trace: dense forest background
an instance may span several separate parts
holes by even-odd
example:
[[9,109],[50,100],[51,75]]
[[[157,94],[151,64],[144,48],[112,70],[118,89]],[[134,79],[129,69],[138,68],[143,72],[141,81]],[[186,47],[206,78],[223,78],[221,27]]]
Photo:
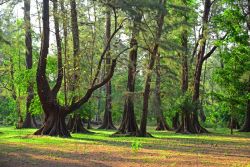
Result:
[[146,125],[154,126],[158,130],[174,130],[181,133],[206,133],[208,128],[215,128],[225,127],[250,132],[250,0],[155,0],[64,0],[8,1],[0,1],[0,115],[0,125],[14,125],[18,128],[41,128],[34,134],[69,137],[71,132],[92,133],[86,128],[91,129],[94,124],[103,129],[117,129],[116,135],[148,136]]

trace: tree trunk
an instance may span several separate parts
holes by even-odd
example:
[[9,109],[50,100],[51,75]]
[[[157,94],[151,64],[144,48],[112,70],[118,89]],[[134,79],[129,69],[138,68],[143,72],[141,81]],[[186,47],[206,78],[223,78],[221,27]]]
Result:
[[[25,35],[26,55],[26,69],[31,71],[33,62],[32,59],[32,39],[31,32],[30,13],[30,0],[24,0],[24,14],[25,30],[26,34]],[[28,81],[28,85],[27,92],[28,95],[26,101],[26,117],[24,122],[23,123],[22,128],[36,128],[37,126],[35,122],[32,121],[35,119],[32,119],[30,108],[30,107],[32,100],[34,97],[33,83],[32,81]]]
[[117,133],[115,134],[123,134],[131,136],[137,136],[139,135],[139,131],[134,112],[134,96],[136,77],[137,59],[138,45],[137,38],[139,34],[140,30],[139,24],[141,21],[142,15],[138,15],[135,19],[133,24],[132,37],[130,43],[130,47],[132,48],[129,54],[128,74],[127,89],[127,93],[125,98],[124,109],[122,120],[119,128]]
[[154,93],[155,94],[154,101],[154,107],[157,118],[157,125],[156,130],[171,130],[171,129],[167,124],[163,114],[161,103],[161,91],[160,93],[161,87],[161,82],[160,65],[160,54],[158,54],[156,60],[156,85]]
[[247,103],[247,109],[246,113],[245,120],[244,124],[240,131],[241,132],[250,132],[250,100],[248,100]]
[[16,108],[18,116],[18,119],[16,127],[18,129],[22,128],[23,122],[23,118],[21,113],[20,98],[21,97],[17,97],[16,100]]
[[44,135],[55,136],[66,137],[70,137],[70,134],[68,130],[65,122],[65,118],[66,116],[65,111],[62,111],[58,105],[46,105],[48,106],[43,106],[44,109],[48,109],[49,110],[45,110],[45,118],[43,126],[33,134],[36,135]]
[[179,116],[179,112],[176,112],[175,116],[172,118],[172,125],[173,129],[177,130],[180,126]]
[[91,117],[88,118],[87,129],[92,129],[91,122]]
[[[124,110],[121,124],[118,130],[119,131],[114,134],[118,134],[130,136],[138,136],[139,134],[139,130],[137,125],[136,118],[134,112],[134,108],[133,97],[126,97],[124,106]],[[130,94],[129,96],[131,96]]]
[[[147,70],[148,70],[146,77],[144,92],[143,97],[143,108],[140,126],[140,136],[145,137],[148,135],[146,131],[147,124],[148,106],[148,105],[150,94],[152,72],[155,62],[156,57],[158,53],[158,50],[161,36],[163,28],[164,23],[164,19],[166,12],[164,11],[159,11],[158,17],[157,20],[157,30],[155,38],[155,40],[153,48],[150,59],[149,65]],[[165,8],[166,0],[160,0],[160,5]]]
[[[185,29],[184,29],[181,35],[181,42],[183,50],[184,51],[180,53],[181,57],[182,65],[182,84],[181,86],[182,94],[184,97],[188,89],[189,78],[189,74],[188,57],[188,31]],[[191,133],[193,130],[194,132],[194,127],[192,126],[191,113],[188,111],[183,107],[182,109],[181,107],[181,123],[177,129],[176,133]],[[185,20],[186,24],[188,22],[187,17],[185,14]],[[186,2],[186,0],[183,0],[184,4],[187,5]],[[177,125],[172,125],[175,126]]]
[[[106,86],[106,96],[105,111],[104,115],[103,124],[98,128],[101,129],[115,129],[117,128],[113,125],[112,114],[112,99],[111,95],[112,93],[112,88],[111,81],[110,81],[108,82],[107,82],[105,86]],[[106,35],[105,33],[106,39],[106,45],[107,45],[109,40],[111,36],[111,14],[109,9],[107,7],[106,16]],[[106,72],[110,71],[111,60],[110,49],[110,43],[108,46],[108,50],[106,54]]]
[[[240,132],[250,132],[250,100],[247,100],[247,109],[245,119],[244,124],[240,130]],[[247,4],[248,8],[247,6],[248,10],[248,14],[247,21],[248,32],[249,46],[250,44],[250,0],[248,0],[248,6]],[[249,94],[250,90],[250,78],[249,76],[249,81],[248,81],[249,83],[248,90],[247,90]]]
[[[99,73],[101,65],[103,58],[107,51],[106,49],[102,52],[97,69],[96,76],[93,80],[91,87],[87,89],[86,93],[79,100],[75,102],[73,101],[71,105],[67,106],[61,106],[58,102],[57,96],[59,91],[61,87],[63,76],[61,48],[61,42],[60,38],[58,17],[57,8],[57,0],[53,1],[55,28],[56,39],[58,54],[58,67],[57,65],[58,74],[56,84],[53,88],[50,88],[49,82],[46,75],[47,58],[48,56],[50,40],[49,39],[50,34],[49,7],[49,0],[43,0],[43,12],[42,10],[43,18],[43,30],[41,43],[41,47],[38,65],[36,76],[37,90],[40,102],[44,112],[45,116],[44,124],[39,130],[35,132],[35,135],[45,135],[65,137],[70,137],[70,133],[67,129],[65,122],[65,117],[69,114],[75,111],[88,101],[92,95],[94,91],[103,86],[111,79],[114,73],[116,65],[117,59],[113,59],[109,72],[101,82],[96,84],[95,82]],[[122,27],[121,24],[114,32],[111,37],[108,43],[110,43],[116,34]],[[72,42],[76,45],[75,41]]]
[[22,127],[23,128],[37,128],[38,126],[36,122],[35,117],[33,115],[32,116],[30,112],[26,112],[25,122],[24,120]]
[[103,123],[102,124],[98,129],[111,129],[115,130],[116,128],[113,124],[112,119],[112,115],[111,111],[110,111],[106,108],[105,110]]
[[[194,105],[198,105],[199,104],[200,86],[200,82],[202,70],[202,66],[205,59],[206,45],[207,40],[206,39],[206,34],[205,34],[208,28],[209,18],[212,2],[211,4],[211,0],[205,0],[203,17],[202,20],[202,30],[201,39],[203,40],[201,43],[199,51],[197,56],[196,69],[195,68],[193,95],[192,99]],[[207,133],[208,131],[200,125],[198,117],[198,112],[197,107],[194,108],[197,108],[193,111],[192,116],[194,120],[193,119],[193,124],[195,131],[192,133]]]
[[79,114],[74,114],[73,118],[72,116],[68,123],[67,128],[73,133],[85,133],[83,134],[89,133],[93,133],[84,128],[84,125],[81,118]]
[[[183,118],[182,119],[182,123],[180,127],[177,131],[177,132],[182,133],[208,133],[208,131],[200,125],[198,117],[198,106],[200,102],[199,103],[200,88],[200,84],[202,69],[203,62],[208,58],[210,57],[217,47],[215,47],[206,55],[205,56],[206,48],[206,44],[207,40],[206,33],[208,28],[209,18],[211,6],[212,5],[211,0],[205,0],[204,5],[204,10],[202,20],[202,31],[200,37],[199,51],[197,55],[196,67],[195,68],[194,80],[193,85],[194,83],[193,89],[192,104],[196,106],[194,110],[195,111],[187,111],[187,110],[183,108],[182,114]],[[187,22],[187,18],[186,16],[186,20]]]
[[70,115],[69,118],[67,125],[67,128],[70,132],[73,128],[73,121],[74,123],[73,119],[74,120],[72,115]]
[[235,118],[231,118],[229,122],[228,123],[228,128],[236,129],[240,129],[240,126],[238,120]]
[[[79,67],[79,63],[78,65],[79,59],[78,61],[79,55],[80,46],[79,39],[79,33],[78,22],[76,6],[76,1],[74,0],[70,0],[71,14],[71,25],[72,29],[73,43],[73,67],[74,69],[72,90],[74,92],[76,89],[79,83],[79,73],[78,75],[79,70],[77,70]],[[73,98],[73,103],[77,98],[75,95]]]
[[64,44],[64,66],[63,70],[64,82],[64,86],[63,84],[64,90],[64,104],[67,105],[68,105],[68,97],[67,93],[68,89],[67,85],[68,87],[67,81],[68,83],[67,76],[69,75],[67,75],[69,67],[67,52],[68,51],[67,46],[68,48],[68,32],[67,28],[68,22],[67,12],[65,8],[65,2],[64,0],[60,0],[61,8],[61,10],[63,14],[63,28]]

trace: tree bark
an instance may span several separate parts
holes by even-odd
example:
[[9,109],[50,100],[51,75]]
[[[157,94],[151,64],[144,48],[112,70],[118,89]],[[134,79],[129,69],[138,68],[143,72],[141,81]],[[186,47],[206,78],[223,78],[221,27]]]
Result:
[[[160,40],[163,28],[164,20],[166,13],[165,11],[159,11],[157,23],[157,31],[155,36],[155,40],[153,48],[150,59],[149,65],[147,69],[148,71],[146,77],[144,92],[143,97],[143,108],[140,126],[140,136],[145,137],[147,136],[146,128],[147,124],[148,106],[148,105],[150,94],[152,72],[155,62],[155,61],[158,51]],[[160,0],[160,5],[165,8],[166,0]]]
[[[61,65],[62,67],[61,54],[61,50],[58,24],[57,20],[56,13],[54,13],[56,35],[58,54],[58,76],[57,83],[51,91],[46,75],[46,69],[48,52],[49,44],[49,1],[43,0],[43,32],[41,48],[39,62],[37,72],[37,81],[38,93],[39,97],[43,110],[45,114],[45,118],[43,126],[33,134],[38,135],[45,135],[65,137],[70,137],[70,134],[66,127],[65,118],[67,114],[66,110],[58,104],[56,97],[58,92],[61,85],[62,76],[59,75],[63,75]],[[57,8],[57,1],[55,0],[53,2],[54,12],[56,12]]]
[[248,100],[247,103],[247,109],[245,119],[244,124],[240,130],[240,132],[250,132],[250,100]]
[[[24,0],[24,14],[25,30],[26,34],[25,35],[26,55],[26,69],[31,71],[33,62],[32,59],[32,39],[31,32],[30,13],[30,0]],[[33,82],[34,81],[28,81],[28,85],[27,92],[28,95],[26,101],[26,116],[22,126],[22,128],[36,128],[37,126],[36,122],[34,120],[36,119],[32,119],[32,115],[30,110],[30,106],[32,101],[34,97]]]
[[[43,31],[42,35],[40,55],[38,65],[36,77],[37,89],[38,95],[44,112],[45,118],[43,126],[39,130],[35,132],[35,135],[45,135],[65,137],[70,137],[70,133],[67,129],[65,121],[65,117],[69,114],[75,111],[88,101],[92,95],[94,91],[103,86],[112,78],[115,69],[118,56],[113,60],[109,72],[101,82],[96,83],[96,79],[99,74],[100,69],[104,56],[107,51],[107,46],[103,51],[100,58],[96,74],[91,85],[87,90],[84,96],[77,101],[68,106],[62,106],[58,103],[57,94],[60,89],[63,77],[62,62],[60,33],[59,32],[57,18],[58,14],[54,13],[57,48],[58,52],[58,75],[56,84],[51,90],[46,74],[46,70],[49,47],[50,21],[49,23],[49,0],[43,0],[43,8],[42,12],[43,18]],[[110,39],[108,43],[110,43],[118,31],[122,28],[123,25],[122,22],[112,34]],[[57,11],[57,0],[53,1],[54,12]],[[126,51],[127,49],[123,50],[119,55]]]
[[[181,88],[183,97],[185,95],[188,89],[189,77],[188,79],[189,75],[188,56],[188,31],[185,29],[184,29],[181,35],[181,42],[183,51],[181,53],[182,69],[182,83]],[[182,108],[181,111],[181,123],[177,129],[176,133],[192,133],[190,132],[194,129],[191,125],[192,120],[191,119],[191,113],[184,108]],[[187,24],[187,16],[185,16],[185,21]],[[185,0],[184,3],[186,2]]]
[[129,53],[128,75],[127,88],[127,93],[125,99],[123,115],[122,120],[120,126],[118,130],[119,131],[114,134],[119,134],[131,136],[137,136],[139,135],[139,131],[134,111],[134,96],[136,77],[137,59],[138,45],[137,38],[140,32],[140,24],[142,16],[140,13],[134,20],[132,32],[132,36],[130,42],[130,47],[132,48]]
[[[200,88],[200,84],[202,69],[203,62],[206,60],[205,57],[206,48],[207,38],[207,33],[206,35],[208,28],[209,18],[212,2],[211,4],[211,0],[205,0],[203,17],[202,20],[202,29],[201,38],[203,41],[201,42],[199,51],[197,56],[196,67],[194,76],[194,80],[193,95],[192,100],[194,105],[198,105],[199,103]],[[195,109],[192,114],[193,124],[195,131],[192,133],[207,133],[208,131],[200,125],[198,117],[198,113],[197,109]]]
[[67,105],[68,105],[68,97],[67,92],[68,90],[67,85],[68,87],[67,81],[68,83],[67,78],[67,71],[68,73],[67,69],[69,69],[68,64],[69,64],[68,61],[67,50],[68,52],[67,46],[68,48],[68,35],[67,24],[68,26],[67,10],[65,10],[65,2],[64,0],[60,0],[61,8],[61,10],[63,14],[63,28],[64,44],[64,66],[63,70],[64,80],[64,86],[63,84],[64,90],[64,104]]
[[[183,108],[182,117],[182,122],[181,126],[177,131],[177,132],[184,133],[208,133],[208,131],[200,125],[198,117],[198,106],[200,102],[199,103],[200,89],[200,83],[202,70],[202,66],[205,60],[209,58],[214,52],[217,48],[217,46],[215,46],[205,55],[206,51],[207,35],[209,19],[210,12],[212,4],[211,0],[205,0],[204,5],[204,10],[202,20],[202,30],[199,38],[200,40],[198,46],[195,47],[195,51],[198,47],[200,51],[198,51],[196,63],[193,86],[193,90],[192,103],[196,106],[194,110],[195,111],[186,111],[188,110]],[[227,37],[225,35],[223,38]]]
[[81,118],[79,114],[74,114],[73,117],[71,117],[67,126],[67,128],[71,131],[69,132],[76,133],[85,133],[83,134],[90,133],[94,133],[92,132],[91,132],[84,128],[84,125]]
[[[73,54],[73,59],[74,57],[73,63],[74,73],[73,80],[72,91],[74,91],[77,89],[79,82],[79,70],[76,69],[79,67],[79,56],[80,46],[78,22],[76,5],[76,1],[75,0],[71,0],[70,2],[71,10],[71,21],[73,40],[73,49],[74,47]],[[81,115],[80,117],[79,113],[74,113],[73,118],[73,125],[71,129],[69,130],[73,133],[90,133],[89,131],[84,128],[84,125],[81,120]],[[74,96],[72,101],[75,102],[78,98],[77,96]]]
[[154,109],[156,114],[157,124],[156,130],[171,130],[171,129],[168,125],[163,114],[161,103],[161,84],[160,63],[160,54],[158,54],[156,60],[156,85],[154,93],[155,94],[154,101]]
[[179,116],[179,112],[176,112],[175,116],[172,118],[172,125],[173,129],[177,130],[180,126]]
[[[61,110],[61,107],[57,105],[51,105],[45,106],[44,104],[43,108],[46,108],[45,112],[45,120],[43,125],[39,130],[34,133],[36,135],[44,135],[55,136],[66,137],[70,137],[70,134],[68,130],[67,129],[65,121],[66,114],[65,114],[66,112]],[[50,109],[48,112],[47,109]]]
[[[101,129],[115,129],[117,128],[113,125],[112,114],[112,98],[111,93],[112,95],[112,90],[111,79],[110,81],[106,83],[106,96],[105,107],[105,111],[102,125],[98,128]],[[106,35],[106,40],[105,42],[107,46],[109,40],[111,36],[111,14],[109,9],[107,7],[106,16],[106,32],[105,37]],[[106,55],[106,71],[107,73],[110,69],[111,61],[110,49],[110,45],[109,43],[108,48]]]
[[[247,102],[247,106],[245,120],[243,125],[241,129],[240,128],[240,132],[250,132],[250,101],[248,98]],[[248,0],[247,6],[248,12],[247,21],[246,19],[248,31],[248,36],[249,46],[250,44],[250,0]],[[250,76],[249,78],[248,85],[249,83],[247,90],[249,94],[250,91]]]
[[[72,91],[75,91],[79,79],[77,67],[78,67],[78,60],[80,47],[79,42],[79,33],[78,22],[76,6],[76,1],[74,0],[70,0],[71,14],[71,25],[72,29],[73,43],[73,65],[74,71],[73,80],[73,84]],[[73,100],[75,98],[74,96]]]

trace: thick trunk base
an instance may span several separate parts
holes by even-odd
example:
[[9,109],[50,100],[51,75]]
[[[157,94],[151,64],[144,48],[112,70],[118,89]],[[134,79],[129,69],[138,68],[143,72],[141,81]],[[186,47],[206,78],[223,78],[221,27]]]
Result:
[[127,119],[128,120],[124,120],[121,125],[117,132],[112,135],[114,136],[138,136],[140,135],[137,124],[135,122],[135,124],[130,121]]
[[182,121],[180,127],[177,129],[176,133],[190,134],[194,134],[209,133],[206,129],[201,126],[198,120],[198,116],[196,115],[190,114],[186,114],[189,112],[185,112],[182,116]]
[[171,129],[167,124],[165,120],[160,119],[160,120],[157,121],[157,125],[156,130],[159,131],[163,131],[167,130],[170,131]]
[[77,133],[90,134],[95,132],[91,132],[84,128],[84,125],[80,116],[76,114],[72,117],[71,117],[68,123],[67,128],[71,131],[69,132],[75,133]]
[[32,116],[30,112],[27,112],[26,115],[25,121],[23,123],[22,128],[36,128],[39,126],[37,124],[34,116]]
[[101,129],[112,130],[116,130],[116,127],[112,124],[114,123],[106,123],[108,124],[104,124],[97,129]]
[[121,136],[139,136],[139,130],[137,125],[135,116],[134,111],[134,106],[133,101],[129,98],[125,100],[124,109],[122,120],[121,124],[118,130],[114,135]]
[[116,130],[116,128],[113,124],[111,112],[105,111],[103,124],[97,129],[115,130]]
[[147,132],[144,134],[140,132],[138,136],[136,137],[154,137],[149,133]]
[[45,116],[45,121],[43,126],[33,134],[36,135],[45,135],[52,136],[67,137],[72,137],[67,129],[65,121],[65,116],[62,115],[58,113],[50,113],[50,115]]

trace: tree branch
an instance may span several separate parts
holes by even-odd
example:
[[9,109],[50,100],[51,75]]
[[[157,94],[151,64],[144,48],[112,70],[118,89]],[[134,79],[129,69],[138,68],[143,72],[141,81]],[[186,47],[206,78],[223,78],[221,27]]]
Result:
[[55,29],[56,40],[57,48],[58,64],[57,71],[58,69],[57,79],[56,83],[53,89],[52,90],[53,94],[57,94],[60,89],[62,82],[63,78],[63,74],[62,57],[62,50],[60,34],[59,30],[58,11],[57,0],[54,0],[53,3],[53,10]]
[[131,48],[127,48],[125,49],[116,56],[112,61],[111,67],[109,72],[107,76],[99,83],[95,85],[93,85],[88,89],[86,93],[80,100],[75,103],[73,103],[70,107],[66,109],[67,114],[68,114],[79,108],[80,108],[80,106],[87,102],[91,96],[94,91],[99,88],[103,86],[108,82],[110,81],[110,80],[113,76],[117,62],[117,60],[121,54],[122,55],[125,52]]
[[[219,46],[213,46],[211,50],[203,57],[202,61],[204,61],[208,59],[215,51],[218,47]],[[227,34],[226,32],[226,34],[219,40],[224,40],[226,38]]]
[[95,85],[96,81],[98,78],[100,72],[101,66],[103,60],[105,55],[109,48],[109,46],[112,40],[116,34],[123,26],[123,24],[126,19],[125,18],[116,30],[115,28],[115,30],[112,34],[107,43],[104,50],[101,55],[101,57],[98,63],[97,71],[93,80],[92,85],[92,86]]

